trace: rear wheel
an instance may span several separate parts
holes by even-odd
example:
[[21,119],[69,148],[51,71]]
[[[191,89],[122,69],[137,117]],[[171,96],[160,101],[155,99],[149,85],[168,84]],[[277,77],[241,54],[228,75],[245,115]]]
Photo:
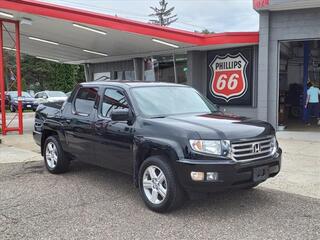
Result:
[[142,164],[140,168],[139,175],[139,185],[140,193],[147,207],[152,210],[158,212],[164,212],[168,211],[173,210],[182,204],[184,199],[184,193],[175,177],[174,172],[167,159],[161,156],[151,156],[145,160]]
[[58,174],[58,173],[62,173],[67,171],[69,167],[69,160],[65,158],[59,139],[55,136],[50,136],[45,140],[44,149],[44,159],[47,170],[51,173]]

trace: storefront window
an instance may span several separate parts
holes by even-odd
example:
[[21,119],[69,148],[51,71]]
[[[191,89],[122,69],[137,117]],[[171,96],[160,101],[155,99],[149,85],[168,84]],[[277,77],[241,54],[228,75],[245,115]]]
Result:
[[175,76],[174,67],[173,56],[171,55],[167,56],[155,56],[153,57],[155,61],[154,62],[154,67],[155,77],[156,81],[161,82],[169,82],[174,83],[175,81]]
[[94,73],[94,81],[107,81],[111,79],[111,72],[102,72],[98,73]]
[[187,63],[187,55],[185,54],[181,55],[176,55],[175,58],[176,65],[177,79],[177,83],[182,84],[186,84],[187,82],[187,74],[188,70]]
[[[187,55],[167,55],[163,56],[156,56],[145,58],[144,63],[144,73],[145,81],[169,82],[174,83],[181,83],[183,84],[187,82]],[[174,59],[177,61],[174,63]]]
[[130,80],[131,81],[135,80],[135,72],[133,71],[125,71],[125,80]]
[[144,77],[145,81],[155,81],[154,63],[154,61],[156,60],[151,57],[149,57],[144,59]]

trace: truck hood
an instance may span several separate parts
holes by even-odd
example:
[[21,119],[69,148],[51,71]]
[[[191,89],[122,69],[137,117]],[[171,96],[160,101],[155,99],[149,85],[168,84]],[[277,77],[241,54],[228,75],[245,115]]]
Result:
[[229,114],[218,113],[214,114],[185,115],[170,116],[160,120],[166,121],[166,124],[178,126],[183,127],[188,129],[185,130],[195,131],[199,134],[201,139],[216,139],[235,140],[251,138],[258,138],[267,136],[275,134],[275,131],[271,124],[263,121],[255,120],[251,120],[247,118]]

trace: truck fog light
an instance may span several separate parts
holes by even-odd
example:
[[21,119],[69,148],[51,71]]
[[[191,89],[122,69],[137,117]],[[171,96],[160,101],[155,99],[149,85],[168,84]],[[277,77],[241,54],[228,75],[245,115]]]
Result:
[[206,175],[206,180],[209,181],[217,181],[218,179],[218,172],[207,172]]
[[203,181],[204,179],[204,172],[193,172],[192,170],[191,175],[191,177],[193,181]]

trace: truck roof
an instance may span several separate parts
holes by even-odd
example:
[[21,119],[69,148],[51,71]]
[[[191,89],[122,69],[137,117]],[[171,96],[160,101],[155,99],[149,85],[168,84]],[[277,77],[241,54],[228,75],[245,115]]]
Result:
[[117,81],[95,81],[91,82],[81,83],[81,85],[86,86],[86,85],[93,86],[91,85],[108,86],[116,86],[128,88],[139,87],[143,87],[162,86],[187,86],[185,85],[177,84],[173,83],[159,82],[138,81],[119,80]]

